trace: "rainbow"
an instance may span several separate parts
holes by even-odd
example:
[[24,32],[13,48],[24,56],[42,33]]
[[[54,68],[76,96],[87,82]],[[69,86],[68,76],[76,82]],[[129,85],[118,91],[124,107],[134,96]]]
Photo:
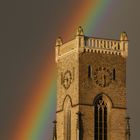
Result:
[[[47,58],[45,58],[41,69],[42,69],[39,73],[40,81],[36,81],[35,85],[29,90],[29,97],[27,101],[25,101],[25,105],[23,109],[23,113],[20,116],[12,131],[9,139],[12,140],[47,140],[51,139],[52,131],[52,124],[51,126],[52,120],[51,116],[52,117],[55,111],[56,101],[56,69],[54,61],[54,48],[52,47],[47,55]],[[76,30],[79,25],[82,25],[85,30],[86,35],[87,34],[91,34],[94,32],[91,32],[97,30],[99,22],[103,18],[104,14],[107,10],[111,3],[111,0],[92,0],[86,1],[82,0],[80,4],[76,6],[76,7],[73,11],[72,15],[67,22],[68,23],[66,27],[61,30],[64,39],[68,40],[72,37]]]

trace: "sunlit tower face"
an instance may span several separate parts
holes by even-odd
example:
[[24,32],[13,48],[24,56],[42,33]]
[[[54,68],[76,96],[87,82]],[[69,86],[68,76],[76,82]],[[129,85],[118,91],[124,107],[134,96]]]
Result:
[[79,27],[76,34],[76,37],[72,40],[64,44],[61,38],[57,39],[55,48],[56,52],[57,74],[57,110],[56,115],[57,121],[56,128],[57,140],[122,140],[126,140],[126,79],[126,60],[128,53],[128,41],[126,33],[121,33],[120,40],[106,39],[102,39],[93,37],[89,37],[85,36],[82,27]]

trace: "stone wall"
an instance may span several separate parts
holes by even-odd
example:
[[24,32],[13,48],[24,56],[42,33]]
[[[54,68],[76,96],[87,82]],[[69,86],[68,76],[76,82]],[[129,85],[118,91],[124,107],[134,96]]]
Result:
[[[95,101],[98,96],[102,96],[106,101],[108,109],[107,117],[108,133],[108,140],[126,140],[125,132],[126,128],[126,119],[125,121],[126,113],[126,59],[128,52],[128,44],[127,37],[126,33],[122,33],[120,40],[115,40],[84,37],[81,27],[80,30],[77,34],[76,38],[64,44],[60,37],[56,43],[56,52],[57,74],[57,111],[56,115],[57,123],[57,140],[64,140],[65,135],[65,117],[66,105],[68,101],[70,102],[71,118],[71,140],[78,140],[79,133],[77,128],[78,118],[77,113],[80,111],[82,114],[83,140],[94,140],[94,106]],[[88,67],[91,66],[90,77],[88,75],[89,71]],[[115,69],[115,75],[114,71]]]

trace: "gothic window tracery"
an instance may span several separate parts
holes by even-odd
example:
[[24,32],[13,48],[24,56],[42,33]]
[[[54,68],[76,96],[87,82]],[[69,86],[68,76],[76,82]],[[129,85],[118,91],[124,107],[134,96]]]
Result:
[[101,97],[96,101],[95,106],[95,119],[94,126],[95,124],[94,128],[95,132],[94,138],[95,136],[95,140],[107,140],[107,105],[104,101],[102,97]]

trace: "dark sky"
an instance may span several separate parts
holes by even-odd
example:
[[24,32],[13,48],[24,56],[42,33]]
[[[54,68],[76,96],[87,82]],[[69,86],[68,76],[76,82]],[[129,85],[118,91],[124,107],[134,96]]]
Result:
[[[10,140],[8,137],[12,125],[14,128],[14,123],[15,119],[20,112],[26,98],[28,98],[27,92],[29,88],[33,83],[34,79],[44,57],[45,51],[49,51],[50,47],[46,48],[48,46],[54,46],[55,40],[58,35],[64,35],[59,29],[66,25],[66,20],[71,17],[71,14],[74,8],[78,4],[80,4],[80,0],[36,0],[1,0],[0,5],[0,83],[1,81],[0,88],[0,140]],[[140,100],[140,81],[139,83],[140,75],[140,53],[139,55],[140,49],[139,45],[140,38],[139,34],[140,30],[139,26],[140,24],[140,9],[139,11],[140,1],[138,0],[117,0],[116,6],[112,4],[112,10],[107,13],[111,16],[105,16],[101,21],[105,24],[101,24],[101,27],[94,34],[95,36],[109,38],[119,38],[120,32],[125,30],[128,34],[129,40],[129,54],[127,66],[127,71],[128,111],[131,118],[132,140],[140,140],[139,126],[140,122],[139,120],[140,116],[139,98]]]

